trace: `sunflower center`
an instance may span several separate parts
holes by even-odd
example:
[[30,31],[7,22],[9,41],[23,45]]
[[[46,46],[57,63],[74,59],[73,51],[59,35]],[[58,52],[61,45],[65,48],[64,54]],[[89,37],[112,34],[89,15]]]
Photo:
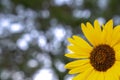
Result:
[[113,63],[114,65],[115,59],[115,51],[112,49],[114,48],[112,48],[108,45],[98,45],[100,46],[96,46],[92,51],[90,54],[90,62],[91,64],[94,68],[95,69],[98,71],[103,71],[103,72],[107,71],[111,66],[112,68]]

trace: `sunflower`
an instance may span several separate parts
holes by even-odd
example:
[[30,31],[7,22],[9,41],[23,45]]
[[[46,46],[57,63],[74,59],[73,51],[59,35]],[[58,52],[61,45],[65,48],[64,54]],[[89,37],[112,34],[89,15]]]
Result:
[[68,38],[68,40],[70,43],[71,44],[66,47],[71,51],[69,53],[65,54],[65,56],[71,58],[75,59],[74,61],[67,64],[65,66],[66,69],[70,69],[69,74],[78,74],[71,80],[120,80],[120,25],[118,25],[115,27],[113,27],[113,20],[109,20],[106,24],[101,27],[98,21],[96,19],[94,22],[94,26],[91,25],[91,23],[87,22],[85,26],[82,22],[81,27],[83,33],[86,38],[86,40],[78,36],[74,35],[73,34],[72,38]]

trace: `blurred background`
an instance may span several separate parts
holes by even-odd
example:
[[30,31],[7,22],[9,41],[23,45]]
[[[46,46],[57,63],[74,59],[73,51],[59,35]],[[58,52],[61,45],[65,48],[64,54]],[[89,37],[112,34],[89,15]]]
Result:
[[73,75],[69,75],[68,76],[66,68],[65,70],[63,66],[71,60],[63,56],[67,52],[66,45],[68,45],[67,38],[72,36],[73,34],[83,36],[80,27],[79,27],[82,22],[84,23],[88,21],[92,23],[97,18],[101,25],[110,19],[114,19],[114,25],[116,25],[120,24],[120,0],[0,0],[0,80],[71,80],[71,79]]

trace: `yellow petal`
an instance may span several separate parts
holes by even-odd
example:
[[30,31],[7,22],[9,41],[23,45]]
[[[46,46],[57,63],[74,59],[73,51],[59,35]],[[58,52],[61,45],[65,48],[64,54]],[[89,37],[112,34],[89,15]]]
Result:
[[115,63],[117,67],[118,65],[120,68],[120,61],[116,61]]
[[101,44],[106,44],[106,37],[107,33],[104,28],[104,25],[102,25],[103,29],[101,35]]
[[96,21],[95,19],[94,24],[94,29],[95,41],[97,45],[101,44],[102,42],[102,33],[100,25],[97,19]]
[[91,32],[89,34],[91,33],[91,35],[94,40],[94,46],[97,46],[99,43],[100,38],[99,40],[100,37],[100,33],[98,32],[97,34],[96,31],[93,27],[92,24],[91,25],[88,21],[87,23],[86,26],[87,24],[87,28],[90,32],[91,29]]
[[67,46],[67,47],[71,52],[76,53],[79,55],[84,55],[89,56],[91,51],[93,50],[88,50],[84,48],[79,48],[73,45],[69,45],[71,46]]
[[87,22],[86,24],[88,29],[94,30],[94,28],[91,23]]
[[109,69],[109,71],[108,69],[106,73],[105,71],[105,80],[119,80],[119,76],[115,75],[114,71],[111,69]]
[[[81,27],[83,32],[85,36],[92,45],[95,46],[99,45],[101,42],[101,29],[99,24],[97,20],[94,22],[94,27],[88,22],[87,21],[87,26],[86,26],[83,24],[81,24]],[[99,28],[98,29],[98,27],[99,27]]]
[[93,35],[94,33],[93,32],[93,28],[90,29],[88,28],[82,23],[81,26],[81,30],[82,28],[83,33],[89,42],[94,46],[97,45],[95,43],[95,39]]
[[115,59],[118,61],[120,61],[120,50],[118,51],[116,51],[115,55]]
[[90,60],[88,59],[82,59],[80,60],[76,60],[69,63],[65,65],[65,68],[70,69],[84,65],[88,63],[89,63]]
[[88,50],[91,50],[92,48],[87,42],[80,37],[76,36],[73,36],[74,39],[70,38],[68,38],[68,41],[74,45],[78,47],[83,49],[84,48]]
[[86,80],[96,80],[99,75],[97,71],[95,70],[93,70],[90,74]]
[[94,27],[96,32],[101,33],[101,28],[99,23],[98,20],[95,20],[94,23]]
[[110,45],[113,46],[114,46],[119,43],[120,43],[120,25],[119,25],[115,27],[113,31],[113,34],[111,35],[112,39],[111,37],[112,40]]
[[87,43],[89,42],[87,42],[83,39],[81,37],[77,36],[74,35],[73,38],[77,43],[77,45],[78,43],[80,47],[87,47],[85,48],[91,49],[92,47]]
[[72,79],[73,80],[86,80],[86,79],[89,75],[93,69],[94,68],[87,68],[86,71],[79,74]]
[[98,72],[98,76],[96,80],[104,80],[104,72]]
[[91,64],[87,63],[89,64],[82,65],[78,67],[74,68],[69,71],[69,74],[73,74],[80,73],[86,71],[86,69],[90,68],[91,67],[92,68]]
[[112,75],[111,74],[111,73],[106,72],[105,75],[105,80],[114,80]]
[[116,61],[113,67],[113,69],[114,73],[116,73],[119,77],[120,75],[120,61]]
[[111,44],[112,38],[111,40],[111,36],[113,33],[113,20],[109,20],[105,25],[103,28],[103,32],[107,33],[103,35],[105,36],[104,39],[106,40],[104,40],[106,44]]
[[118,78],[120,75],[120,70],[119,72],[120,68],[119,70],[120,66],[116,65],[119,63],[115,62],[115,64],[109,69],[111,72],[111,73],[115,78],[113,79],[118,80],[120,79]]
[[89,58],[89,56],[81,55],[76,54],[72,53],[69,53],[65,54],[66,57],[78,59],[85,58]]
[[113,45],[114,51],[119,51],[120,49],[120,42],[118,45],[117,43],[114,47]]

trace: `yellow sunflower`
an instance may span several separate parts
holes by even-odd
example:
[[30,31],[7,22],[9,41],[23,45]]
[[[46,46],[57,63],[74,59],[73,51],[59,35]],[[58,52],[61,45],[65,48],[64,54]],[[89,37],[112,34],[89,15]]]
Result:
[[96,19],[94,22],[94,26],[92,26],[88,21],[85,26],[82,22],[81,26],[83,33],[88,41],[88,42],[83,39],[80,37],[75,35],[71,38],[68,38],[68,41],[72,44],[68,45],[68,49],[70,50],[70,53],[64,55],[70,58],[76,59],[76,60],[65,65],[66,70],[67,69],[70,69],[69,74],[78,74],[71,80],[120,80],[120,25],[118,25],[115,27],[113,27],[113,21],[111,20],[109,20],[106,24],[101,27],[98,21]]

